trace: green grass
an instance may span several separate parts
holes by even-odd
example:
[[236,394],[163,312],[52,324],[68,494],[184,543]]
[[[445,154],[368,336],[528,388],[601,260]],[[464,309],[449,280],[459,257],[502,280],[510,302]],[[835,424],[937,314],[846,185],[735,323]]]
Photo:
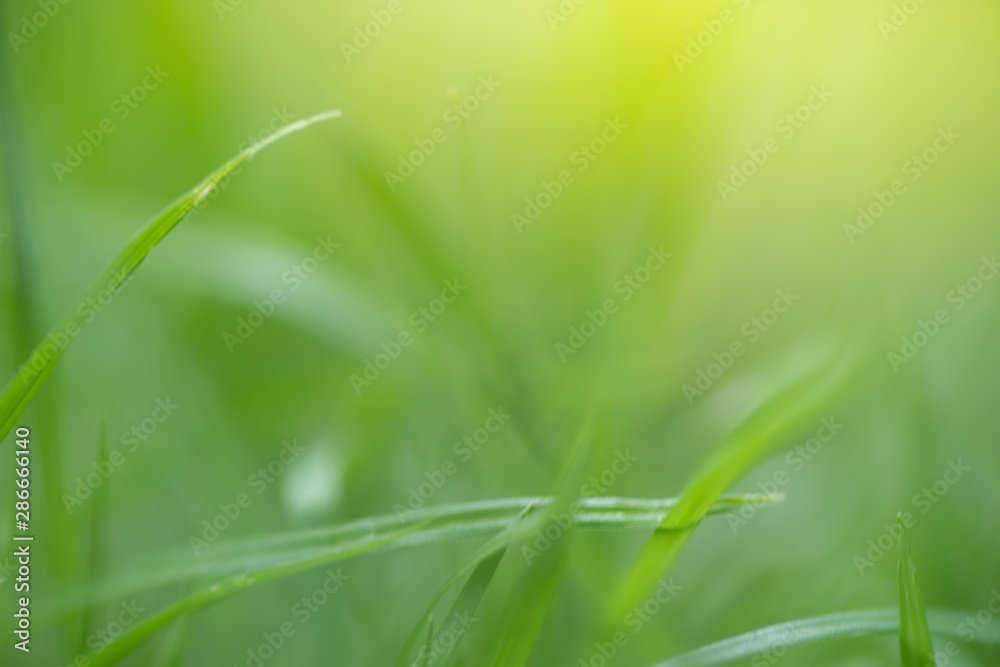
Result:
[[911,558],[910,547],[902,515],[897,518],[899,537],[899,555],[898,559],[900,646],[903,667],[932,667],[936,664],[935,655],[916,572],[916,568]]
[[315,123],[341,116],[341,111],[328,111],[290,124],[249,146],[207,176],[200,182],[178,198],[143,227],[94,280],[89,287],[21,364],[0,395],[0,439],[6,438],[15,423],[68,348],[79,334],[93,319],[92,310],[84,307],[88,301],[107,302],[121,289],[153,248],[226,178],[270,145]]
[[[890,36],[881,33],[897,2],[558,3],[402,3],[386,24],[386,3],[175,1],[171,3],[65,3],[25,44],[0,51],[0,458],[10,463],[12,426],[32,429],[32,655],[0,645],[2,666],[90,664],[127,667],[255,666],[251,654],[285,622],[296,632],[259,667],[341,664],[360,667],[671,667],[711,665],[878,665],[926,667],[944,650],[950,665],[993,665],[1000,656],[997,507],[1000,281],[986,276],[1000,245],[996,183],[1000,6],[990,2],[926,3]],[[0,11],[4,39],[28,29],[52,0],[8,0]],[[253,502],[196,556],[189,541],[240,494]],[[304,622],[294,611],[332,567],[350,580]],[[16,535],[11,474],[0,478],[0,545]],[[0,551],[0,612],[11,619],[15,559]],[[101,651],[96,641],[132,600],[146,610]],[[293,438],[303,451],[259,492],[253,485]],[[170,74],[123,115],[148,66]],[[63,497],[100,476],[99,487],[71,511]],[[468,288],[438,311],[442,284],[455,279]],[[963,137],[931,162],[940,127]],[[382,357],[376,378],[358,394],[351,380]],[[754,171],[724,200],[718,188],[738,171]],[[150,411],[166,396],[180,408],[162,423]],[[834,93],[820,109],[801,106],[815,87]],[[863,235],[846,238],[861,208],[873,221]],[[53,168],[70,152],[87,153],[70,174]],[[386,184],[401,162],[419,162],[403,183]],[[337,252],[313,264],[318,238],[337,244]],[[482,76],[502,83],[486,100],[475,94]],[[671,255],[656,271],[645,264],[653,247]],[[510,418],[494,431],[483,420],[498,408]],[[539,215],[519,232],[514,220],[532,205]],[[844,426],[828,440],[819,436],[820,420]],[[370,42],[348,62],[341,43]],[[612,120],[625,128],[613,142],[600,135]],[[455,637],[449,627],[455,617],[476,619]],[[226,340],[260,319],[235,350]],[[701,52],[679,72],[675,54]]]
[[[446,542],[487,539],[469,564],[454,575],[435,602],[470,569],[473,586],[485,587],[484,577],[493,570],[482,563],[491,563],[512,544],[531,535],[546,523],[555,500],[549,496],[462,504],[417,511],[402,520],[395,515],[364,519],[328,529],[278,535],[238,543],[222,544],[204,556],[184,562],[156,564],[152,569],[124,574],[110,580],[99,582],[62,600],[62,608],[70,610],[137,593],[143,589],[181,583],[194,583],[207,577],[220,577],[162,610],[89,659],[94,666],[111,665],[136,649],[166,624],[241,591],[323,565],[384,551]],[[657,525],[677,500],[647,500],[620,498],[580,498],[580,512],[574,515],[574,525],[581,530],[637,530]],[[779,499],[759,495],[722,497],[709,511],[709,515],[737,511],[745,505],[762,505]],[[431,611],[417,624],[416,635],[421,635],[430,623]],[[530,641],[519,650],[522,660],[531,647]],[[513,631],[508,635],[520,642],[525,641],[524,636]],[[405,653],[415,646],[412,635]],[[547,582],[552,578],[545,572],[540,578]],[[544,613],[535,622],[540,625]]]
[[607,618],[608,628],[614,628],[631,609],[645,598],[658,580],[666,574],[706,514],[721,495],[778,446],[797,434],[809,421],[817,419],[847,385],[852,361],[850,354],[842,350],[832,349],[818,352],[800,374],[765,400],[721,445],[696,474],[683,493],[677,505],[672,508],[629,570],[617,593]]
[[[849,640],[867,637],[901,636],[900,614],[895,608],[838,613],[825,616],[787,622],[739,635],[656,664],[649,667],[703,667],[731,664],[763,654],[773,657],[797,646]],[[955,630],[969,617],[969,612],[932,610],[928,614],[930,633],[941,638],[966,641],[985,646],[1000,646],[1000,628],[990,627],[970,640]],[[929,663],[920,663],[922,667],[933,665],[933,661]]]
[[899,610],[862,610],[788,622],[758,630],[712,644],[658,664],[653,667],[707,667],[758,656],[771,663],[793,647],[855,638],[898,635],[900,642],[901,663],[903,667],[935,667],[936,662],[931,635],[985,645],[1000,645],[1000,627],[989,627],[983,632],[967,636],[961,629],[974,614],[967,612],[932,611],[929,617],[925,612],[902,516],[896,519],[899,538],[898,560],[899,564]]

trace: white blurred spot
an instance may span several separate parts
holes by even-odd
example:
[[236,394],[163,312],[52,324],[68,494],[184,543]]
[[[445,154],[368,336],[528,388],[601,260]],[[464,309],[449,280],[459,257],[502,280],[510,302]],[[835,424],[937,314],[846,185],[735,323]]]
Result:
[[297,460],[283,477],[283,494],[286,507],[292,518],[301,518],[328,510],[339,502],[341,497],[343,467],[329,443],[317,443],[307,448],[307,452]]

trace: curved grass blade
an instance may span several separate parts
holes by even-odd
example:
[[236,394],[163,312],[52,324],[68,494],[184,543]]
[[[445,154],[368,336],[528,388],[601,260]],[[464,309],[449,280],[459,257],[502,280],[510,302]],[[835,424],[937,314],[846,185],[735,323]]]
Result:
[[[411,633],[397,660],[396,667],[405,667],[411,655],[422,628],[429,623],[435,608],[446,593],[470,567],[476,567],[465,587],[476,578],[476,573],[481,572],[483,577],[487,571],[491,580],[503,555],[511,543],[527,536],[540,527],[556,506],[569,505],[570,492],[573,486],[566,483],[567,479],[583,475],[584,467],[580,462],[585,458],[579,454],[583,448],[589,445],[589,436],[593,421],[593,413],[591,412],[576,439],[567,463],[561,475],[560,488],[564,488],[563,497],[546,498],[546,503],[538,505],[533,504],[525,506],[514,522],[493,538],[473,556],[470,562],[457,573],[453,575],[435,597],[427,610]],[[535,507],[544,507],[541,512],[536,511],[529,521],[524,519]],[[441,664],[446,665],[454,647],[446,649],[447,654]],[[476,605],[481,601],[486,587],[482,586]],[[452,618],[451,613],[445,618]]]
[[546,526],[538,528],[538,533],[549,530],[555,517],[569,516],[567,529],[559,533],[544,552],[526,560],[511,593],[506,600],[488,663],[489,667],[523,667],[528,661],[550,611],[565,570],[567,561],[566,531],[573,525],[578,490],[583,488],[596,439],[595,413],[592,408],[576,436],[556,483],[554,500],[544,517]]
[[767,400],[733,431],[721,447],[701,468],[639,555],[616,593],[606,621],[610,628],[645,597],[670,568],[694,531],[721,494],[779,445],[801,428],[806,421],[814,418],[821,408],[832,401],[843,387],[849,365],[847,358],[841,354],[834,354],[824,359]]
[[[723,640],[657,664],[650,667],[708,667],[726,664],[778,649],[782,650],[795,646],[864,637],[891,636],[901,632],[897,609],[880,609],[846,612],[793,621],[767,627]],[[935,636],[986,645],[1000,645],[1000,626],[986,626],[983,631],[970,638],[968,633],[960,634],[958,630],[972,612],[943,611],[931,610],[927,615],[930,633]]]
[[417,667],[426,667],[427,659],[424,659],[424,656],[429,654],[432,638],[434,634],[434,627],[433,618],[429,618],[427,626],[427,634],[425,642],[425,654],[421,656],[418,663],[415,663]]
[[208,175],[199,183],[177,199],[139,231],[98,276],[82,296],[50,331],[23,363],[0,395],[0,440],[6,437],[13,425],[73,340],[92,318],[89,310],[80,307],[91,300],[103,303],[122,288],[125,281],[142,262],[148,254],[189,212],[215,189],[219,182],[272,143],[316,123],[340,116],[341,112],[337,110],[322,113],[292,123],[247,148]]
[[[510,543],[525,535],[533,527],[540,524],[538,513],[529,520],[524,519],[534,508],[534,504],[524,505],[514,521],[477,550],[469,562],[451,577],[434,597],[424,614],[418,622],[397,658],[396,667],[404,667],[410,663],[409,658],[413,653],[422,632],[422,628],[431,624],[434,610],[447,593],[470,568],[483,568],[483,563],[497,557],[497,566]],[[476,576],[474,571],[466,585]]]
[[[433,659],[433,664],[447,667],[456,648],[464,635],[464,631],[449,643],[435,642],[437,636],[433,631],[433,611],[445,592],[450,589],[450,581],[436,597],[408,640],[396,663],[398,667],[423,664]],[[471,623],[474,618],[487,589],[507,549],[505,545],[480,561],[468,579],[439,627],[443,628],[452,619]],[[426,625],[428,632],[424,647],[417,657],[411,660],[414,646]],[[442,648],[441,654],[437,655],[437,646]]]
[[902,516],[898,514],[897,519],[899,546],[898,577],[899,600],[900,649],[903,667],[933,667],[936,663],[922,597],[916,575],[916,569],[910,557],[909,544]]
[[[544,498],[546,502],[525,506],[514,522],[493,538],[475,554],[471,562],[463,570],[467,569],[478,562],[477,569],[482,568],[487,563],[496,557],[496,563],[489,572],[491,578],[503,554],[513,542],[526,538],[541,528],[556,510],[564,511],[569,509],[570,501],[576,497],[575,491],[586,470],[585,462],[589,457],[591,441],[590,437],[594,419],[592,410],[577,436],[557,483],[556,496]],[[452,578],[435,598],[422,621],[427,618],[447,590],[453,585],[459,575]],[[411,644],[413,636],[401,656],[401,661],[412,649]],[[522,592],[520,596],[522,604],[517,607],[520,611],[529,595]],[[479,601],[486,592],[483,586]],[[402,663],[398,663],[398,667],[402,667]],[[465,619],[471,625],[471,620]]]
[[399,539],[404,534],[419,529],[420,525],[378,537],[372,537],[362,543],[354,542],[308,558],[280,562],[228,578],[185,597],[105,646],[102,650],[88,657],[90,667],[102,667],[115,664],[140,646],[164,625],[184,615],[190,615],[237,592],[265,582],[288,576],[315,567],[328,564],[376,550],[381,546]]
[[[469,569],[483,567],[483,563],[497,556],[497,565],[511,542],[515,541],[528,534],[531,529],[540,524],[542,516],[537,513],[529,519],[526,518],[535,506],[533,502],[523,506],[520,512],[511,524],[496,534],[477,550],[468,563],[453,575],[437,593],[411,634],[397,658],[397,667],[406,667],[409,657],[413,654],[423,627],[431,625],[434,610],[447,593]],[[475,577],[475,570],[469,580]]]
[[[63,594],[46,605],[49,611],[56,613],[99,601],[113,601],[134,593],[171,584],[216,578],[267,566],[273,563],[318,556],[351,543],[362,543],[385,531],[419,525],[419,530],[404,533],[396,541],[383,544],[377,550],[381,551],[448,542],[488,539],[464,568],[455,574],[449,585],[454,584],[481,560],[505,545],[533,534],[542,524],[546,515],[537,510],[550,507],[555,499],[543,496],[514,498],[453,504],[413,512],[402,522],[395,514],[358,520],[329,528],[299,531],[213,545],[213,550],[198,558],[192,558],[189,551],[184,559],[157,563]],[[661,522],[677,499],[642,499],[605,497],[581,499],[574,520],[574,529],[593,531],[623,531],[654,528]],[[760,506],[783,501],[782,495],[747,494],[724,496],[712,507],[708,514],[717,515],[739,510],[746,506]]]
[[503,640],[489,663],[490,667],[523,667],[528,661],[552,605],[567,564],[565,544],[556,544],[526,571],[508,601],[503,632]]
[[[445,619],[445,623],[451,620],[465,620],[470,624],[474,621],[479,608],[499,565],[507,551],[506,546],[480,562],[469,578]],[[466,633],[461,633],[453,643],[445,646],[445,653],[438,662],[442,667],[446,667],[450,662],[455,649]]]
[[[317,566],[392,549],[449,541],[493,537],[479,551],[487,555],[496,551],[498,547],[537,528],[535,517],[545,517],[539,511],[523,521],[517,520],[526,508],[550,504],[554,499],[545,497],[469,503],[416,513],[403,524],[394,515],[359,521],[337,528],[336,539],[326,535],[323,544],[302,544],[303,534],[267,538],[271,548],[248,557],[241,554],[248,543],[234,543],[232,552],[206,569],[199,563],[189,563],[154,581],[145,580],[156,572],[128,576],[125,586],[115,581],[88,587],[59,606],[57,599],[47,606],[53,612],[122,596],[127,592],[146,589],[176,581],[191,581],[209,574],[236,573],[188,595],[130,631],[90,659],[94,667],[111,664],[129,653],[164,625],[181,615],[192,613],[242,590]],[[580,500],[581,510],[575,520],[577,526],[594,529],[626,530],[656,526],[676,500],[644,500],[621,498],[595,498]],[[712,513],[720,514],[749,505],[778,501],[779,497],[751,495],[728,498],[714,506]],[[307,531],[306,535],[313,541],[317,531]],[[481,558],[462,570],[471,569]]]

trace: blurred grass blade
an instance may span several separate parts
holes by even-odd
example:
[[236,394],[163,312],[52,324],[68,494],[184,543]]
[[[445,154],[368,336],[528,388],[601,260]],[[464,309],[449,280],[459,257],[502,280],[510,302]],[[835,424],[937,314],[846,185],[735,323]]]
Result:
[[[431,623],[434,611],[441,600],[469,569],[480,569],[484,563],[497,556],[497,564],[510,543],[529,533],[535,526],[540,525],[540,516],[537,512],[530,520],[526,518],[536,505],[533,501],[524,505],[512,523],[496,534],[477,550],[468,563],[458,571],[454,573],[435,596],[403,647],[397,660],[397,667],[404,667],[413,653],[423,627]],[[469,581],[475,576],[475,571]]]
[[427,632],[424,647],[424,654],[420,657],[419,661],[415,663],[416,667],[426,667],[428,658],[430,651],[431,642],[434,635],[434,625],[433,616],[427,620]]
[[[525,497],[457,504],[417,511],[401,522],[395,514],[359,520],[318,531],[312,529],[214,545],[212,551],[193,559],[188,551],[184,561],[169,561],[123,574],[51,600],[45,608],[52,612],[76,608],[97,601],[111,601],[136,592],[171,584],[221,577],[298,559],[308,559],[366,544],[382,534],[400,528],[395,540],[384,541],[363,553],[455,541],[488,538],[466,566],[454,575],[448,586],[453,584],[496,550],[535,533],[548,515],[536,510],[552,505],[552,497]],[[573,521],[577,530],[635,530],[657,527],[677,499],[638,499],[609,497],[581,499]],[[721,497],[708,514],[720,514],[781,501],[781,496],[750,494]]]
[[[85,576],[88,583],[93,584],[102,579],[109,537],[109,503],[108,498],[110,483],[106,483],[94,490],[89,516],[89,533],[87,537],[87,559],[84,565],[86,569]],[[98,604],[87,605],[82,609],[80,633],[78,644],[78,653],[87,653],[86,638],[91,632],[94,625],[93,621],[98,610]],[[109,461],[109,452],[106,421],[103,415],[98,414],[98,461]]]
[[668,571],[694,531],[721,494],[778,446],[794,435],[809,420],[814,419],[822,408],[832,402],[843,387],[849,365],[846,357],[838,352],[825,357],[769,398],[732,432],[720,448],[701,468],[639,555],[617,592],[606,621],[609,627],[615,627],[634,606],[642,601],[647,594]]
[[915,568],[910,556],[908,539],[902,517],[898,514],[897,521],[899,544],[898,579],[899,595],[900,645],[902,663],[903,667],[934,667],[935,661],[934,652]]
[[[508,548],[504,547],[480,563],[469,578],[448,614],[444,619],[444,623],[465,619],[470,624],[475,622],[477,613],[488,588]],[[450,644],[445,647],[445,653],[438,663],[445,667],[450,664],[454,651],[464,636],[464,631]]]
[[0,396],[0,440],[6,437],[13,425],[76,336],[93,318],[92,312],[80,306],[93,301],[104,303],[123,286],[125,281],[142,262],[148,254],[189,212],[215,189],[218,183],[269,145],[312,124],[340,116],[340,111],[329,111],[292,123],[245,149],[206,177],[199,183],[176,200],[138,232],[119,254],[108,264],[82,296],[53,328],[28,357],[9,382]]
[[[552,605],[566,566],[566,536],[573,525],[578,495],[582,490],[595,444],[595,411],[591,409],[576,436],[556,483],[554,500],[544,514],[544,523],[537,529],[537,533],[547,532],[549,527],[557,525],[560,531],[543,553],[526,560],[513,590],[506,601],[488,664],[492,667],[521,667],[527,663]],[[568,517],[561,525],[553,523],[559,516]]]
[[[573,447],[557,483],[558,494],[541,505],[526,505],[515,521],[478,551],[470,564],[452,578],[435,598],[427,612],[411,635],[397,665],[405,664],[404,660],[412,651],[415,634],[433,611],[442,596],[465,570],[477,563],[476,571],[480,573],[480,581],[488,574],[491,580],[503,554],[511,543],[527,537],[542,527],[557,506],[567,511],[576,496],[575,487],[586,471],[585,461],[589,456],[593,416],[592,410],[576,438]],[[477,608],[486,590],[485,585],[478,589]],[[447,657],[441,664],[447,664],[447,659],[452,653],[453,647],[447,649]],[[468,582],[472,582],[476,577],[475,571]],[[471,611],[465,621],[470,624]],[[454,614],[450,612],[446,619],[454,618]],[[525,519],[534,510],[529,521]],[[464,631],[458,637],[464,636]]]
[[[281,536],[269,540],[273,548],[261,554],[241,543],[221,562],[212,563],[208,569],[183,567],[151,584],[145,572],[128,578],[126,586],[111,582],[88,588],[75,604],[88,604],[152,585],[203,577],[210,572],[239,572],[186,596],[110,644],[101,652],[90,658],[93,667],[112,664],[139,646],[163,625],[184,614],[190,614],[242,590],[315,567],[389,549],[485,536],[493,537],[479,552],[487,554],[495,552],[498,545],[528,533],[538,526],[536,517],[548,516],[537,512],[527,520],[519,521],[527,506],[551,504],[552,498],[514,499],[517,503],[492,502],[460,504],[461,512],[444,513],[448,521],[440,523],[442,511],[415,513],[403,524],[395,515],[353,522],[335,541],[327,536],[325,545],[302,545],[302,535],[292,533],[288,538],[293,548],[280,548]],[[674,500],[659,501],[607,498],[579,500],[582,509],[575,520],[575,524],[601,529],[627,529],[657,525]],[[739,509],[745,505],[773,502],[778,498],[757,495],[728,499],[714,507],[716,513]],[[498,507],[507,511],[506,516],[484,518],[483,509],[494,511]]]
[[[397,667],[423,663],[433,658],[433,664],[445,667],[450,663],[453,654],[465,633],[461,633],[449,643],[438,642],[438,636],[432,632],[433,611],[445,592],[450,589],[450,581],[436,597],[413,631],[397,661]],[[449,624],[452,619],[473,619],[503,557],[508,547],[502,547],[480,561],[471,574],[457,596],[448,613],[443,617],[442,628]],[[423,650],[416,659],[411,659],[414,647],[422,633],[424,627],[430,628]],[[442,655],[437,655],[436,644],[444,649]]]
[[[760,629],[720,641],[650,667],[707,667],[726,664],[763,654],[761,663],[774,664],[791,647],[853,638],[897,635],[901,629],[897,609],[881,609],[846,612],[788,622]],[[982,631],[970,637],[968,633],[959,634],[965,620],[975,612],[943,611],[932,610],[927,614],[932,635],[986,645],[1000,645],[1000,626],[985,626]]]
[[500,644],[489,663],[490,667],[522,667],[527,663],[544,623],[547,618],[566,567],[567,558],[564,544],[554,544],[552,548],[541,556],[522,576],[507,603]]
[[385,544],[396,540],[407,533],[419,529],[419,525],[412,527],[347,545],[305,558],[279,562],[242,573],[199,590],[187,596],[134,627],[119,638],[106,645],[102,650],[88,657],[90,667],[101,667],[114,664],[138,648],[163,626],[179,617],[192,614],[235,593],[272,580],[376,550]]
[[726,664],[764,654],[764,663],[772,650],[836,640],[867,636],[890,635],[897,632],[899,626],[896,611],[891,610],[866,610],[792,621],[760,629],[714,643],[656,665],[656,667],[701,667]]
[[157,650],[150,667],[178,667],[181,663],[191,626],[191,616],[187,615],[178,620],[166,635]]

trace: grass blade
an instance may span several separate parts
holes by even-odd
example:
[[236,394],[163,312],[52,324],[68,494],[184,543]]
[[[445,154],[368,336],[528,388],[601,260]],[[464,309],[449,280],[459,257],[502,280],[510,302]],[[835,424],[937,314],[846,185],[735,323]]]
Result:
[[[492,667],[522,667],[527,663],[551,608],[565,569],[567,560],[566,533],[561,531],[546,551],[523,566],[512,593],[507,597],[488,664]],[[539,528],[539,533],[551,526],[554,517],[569,515],[569,527],[573,526],[574,503],[585,479],[595,442],[595,415],[592,409],[576,436],[556,484],[554,501],[544,514],[545,526]]]
[[432,638],[434,634],[434,627],[433,618],[429,618],[427,625],[427,633],[424,646],[425,648],[425,654],[420,657],[414,667],[426,667],[427,663],[427,658],[424,657],[429,654]]
[[[449,579],[434,598],[412,632],[400,653],[396,663],[397,667],[405,667],[414,651],[423,627],[431,624],[434,610],[448,591],[454,586],[469,569],[483,567],[483,563],[496,558],[498,564],[510,543],[525,535],[540,523],[540,515],[536,513],[530,520],[525,519],[535,507],[533,503],[524,506],[514,521],[477,550],[469,562]],[[470,582],[475,575],[475,571],[470,577]]]
[[[256,554],[247,542],[231,544],[232,549],[213,561],[206,556],[204,565],[197,561],[184,564],[165,576],[142,572],[127,576],[123,582],[114,580],[87,587],[62,601],[54,600],[45,606],[53,612],[120,597],[127,593],[173,582],[202,580],[211,574],[236,573],[197,590],[137,626],[90,659],[93,667],[112,664],[130,653],[164,625],[182,615],[192,613],[247,588],[319,566],[390,549],[449,541],[493,537],[479,552],[487,555],[496,551],[498,545],[531,533],[537,526],[535,517],[546,517],[538,511],[519,521],[526,508],[551,505],[554,499],[542,497],[464,504],[415,513],[402,525],[395,515],[359,521],[326,532],[323,544],[315,545],[316,531],[269,538],[264,541],[270,547]],[[579,501],[581,508],[575,520],[576,525],[586,528],[627,530],[657,525],[676,500],[646,500],[607,498],[592,498]],[[726,499],[714,508],[713,514],[736,510],[748,504],[777,501],[775,497],[754,495]],[[257,540],[249,543],[258,545],[263,541]]]
[[192,614],[235,593],[262,583],[373,551],[386,544],[397,540],[402,535],[419,527],[396,531],[380,537],[373,537],[360,543],[353,543],[309,557],[276,563],[234,576],[199,590],[168,607],[105,646],[102,650],[88,657],[90,667],[102,667],[113,664],[122,659],[140,646],[166,624],[182,616]]
[[[500,548],[534,533],[542,524],[547,515],[537,510],[552,506],[553,497],[521,497],[450,505],[416,511],[401,523],[395,514],[359,520],[330,528],[292,532],[214,545],[213,550],[198,558],[192,558],[189,551],[184,559],[154,564],[67,594],[45,606],[54,612],[95,602],[115,600],[129,594],[170,584],[216,578],[298,559],[302,560],[368,543],[376,537],[400,528],[397,539],[383,542],[365,552],[488,538],[467,566],[455,574],[450,584],[456,582],[483,559]],[[677,499],[639,499],[609,497],[580,499],[579,510],[574,516],[574,527],[579,530],[618,531],[649,529],[658,526]],[[722,497],[708,513],[714,515],[781,501],[781,496],[750,494]]]
[[[483,577],[487,571],[491,580],[503,554],[511,543],[527,537],[540,528],[557,507],[564,511],[569,508],[570,500],[575,498],[575,490],[586,469],[582,462],[588,457],[581,453],[589,450],[593,417],[591,413],[577,437],[557,486],[558,492],[555,497],[545,499],[545,503],[526,505],[513,523],[492,539],[473,558],[472,563],[478,563],[477,570],[481,570]],[[451,579],[437,596],[413,632],[396,667],[406,664],[405,659],[412,651],[414,641],[422,625],[426,623],[440,599],[470,564]],[[525,591],[520,591],[513,596],[518,598],[517,611],[521,611],[535,587]],[[525,632],[514,632],[513,623],[509,621],[502,636],[524,638]],[[482,585],[476,607],[484,594],[486,587]],[[453,652],[448,649],[448,657]],[[476,576],[474,572],[469,581]]]
[[935,663],[934,651],[915,568],[910,556],[908,539],[902,517],[898,514],[897,521],[899,545],[898,580],[899,594],[900,648],[903,667],[934,667]]
[[[445,619],[466,618],[473,622],[488,588],[507,550],[506,546],[482,561],[472,573]],[[455,649],[465,635],[461,633],[456,640],[446,648],[446,652],[439,662],[444,667],[449,664]]]
[[[450,619],[474,618],[484,596],[507,549],[503,547],[480,561],[462,588],[440,627],[444,628]],[[437,596],[415,628],[399,657],[397,667],[420,664],[433,658],[433,664],[446,667],[465,633],[458,634],[454,641],[444,646],[442,655],[436,655],[435,642],[438,636],[429,630],[423,651],[415,658],[411,660],[414,647],[420,636],[424,627],[431,628],[434,609],[445,592],[450,589],[450,581]]]
[[[87,540],[87,558],[85,563],[86,571],[84,575],[90,584],[102,579],[109,539],[109,503],[108,498],[110,482],[100,486],[94,491],[93,500],[91,504]],[[78,654],[87,652],[86,638],[91,633],[94,619],[98,610],[97,605],[87,605],[82,609],[80,635],[78,643]],[[107,426],[103,415],[98,414],[98,460],[105,461],[109,459],[108,448]]]
[[176,200],[138,232],[116,257],[108,264],[82,296],[50,331],[29,356],[9,382],[0,396],[0,440],[6,437],[13,425],[76,336],[90,321],[92,314],[82,306],[92,299],[103,304],[118,290],[154,247],[198,204],[214,190],[220,181],[271,144],[312,124],[340,116],[340,111],[328,111],[290,124],[247,148],[211,173],[195,186]]
[[177,621],[173,627],[166,635],[152,661],[151,667],[178,667],[181,662],[190,630],[191,620],[190,616],[186,616]]
[[843,356],[834,355],[822,360],[765,402],[733,432],[722,446],[702,467],[641,552],[616,594],[607,621],[610,628],[641,601],[670,568],[692,534],[720,495],[776,447],[794,434],[809,419],[832,400],[842,387],[847,365]]
[[567,557],[564,545],[555,545],[524,573],[508,601],[502,634],[503,640],[489,663],[490,667],[522,667],[527,663],[544,623],[547,618],[566,567]]
[[[901,631],[897,609],[880,609],[846,612],[787,622],[753,631],[717,642],[650,667],[708,667],[727,664],[737,660],[743,660],[778,649],[770,655],[777,660],[779,650],[782,656],[789,647],[855,638],[897,635]],[[944,611],[931,610],[928,614],[930,633],[936,636],[986,645],[1000,645],[1000,627],[988,626],[974,636],[959,633],[962,623],[974,612]]]

